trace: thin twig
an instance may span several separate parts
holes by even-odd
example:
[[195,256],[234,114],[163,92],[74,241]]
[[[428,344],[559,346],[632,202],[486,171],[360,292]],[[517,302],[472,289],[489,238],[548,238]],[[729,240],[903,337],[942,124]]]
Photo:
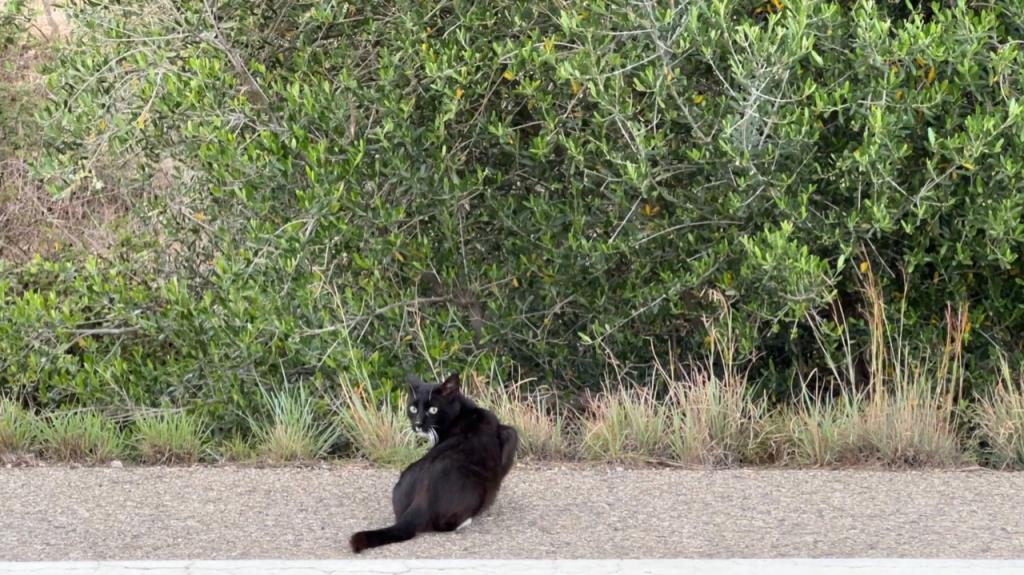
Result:
[[103,328],[81,329],[71,330],[72,334],[82,337],[89,336],[108,336],[123,335],[140,331],[140,328],[136,326],[128,326],[130,327],[114,328]]
[[209,0],[204,0],[204,6],[207,17],[213,29],[213,36],[211,43],[225,54],[231,63],[239,80],[244,86],[244,92],[253,104],[261,108],[268,108],[270,103],[269,99],[238,55],[225,40],[215,16]]

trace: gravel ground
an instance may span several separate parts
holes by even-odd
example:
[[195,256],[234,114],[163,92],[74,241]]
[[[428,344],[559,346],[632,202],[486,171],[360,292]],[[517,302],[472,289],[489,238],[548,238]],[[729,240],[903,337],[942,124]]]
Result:
[[[456,534],[425,534],[409,542],[373,550],[360,556],[368,558],[655,558],[860,557],[1024,558],[1024,473],[980,471],[938,472],[740,470],[722,471],[628,470],[600,467],[517,467],[512,471],[494,508]],[[389,497],[398,472],[359,466],[324,468],[24,468],[0,469],[0,560],[17,561],[105,559],[322,559],[350,557],[346,537],[356,530],[385,526],[391,518]]]

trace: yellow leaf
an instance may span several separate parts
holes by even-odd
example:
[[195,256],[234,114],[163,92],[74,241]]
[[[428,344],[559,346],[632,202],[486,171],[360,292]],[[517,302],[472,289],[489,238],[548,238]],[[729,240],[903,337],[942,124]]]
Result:
[[426,34],[431,34],[432,32],[432,27],[429,26],[425,28]]
[[933,66],[929,68],[927,75],[927,79],[928,83],[933,83],[936,78],[936,71],[934,67],[935,66]]
[[573,95],[575,95],[579,93],[581,89],[581,85],[575,80],[571,80],[570,85],[571,91]]
[[518,288],[520,284],[519,283],[517,278],[513,277],[511,281],[513,288]]
[[783,3],[781,1],[777,0],[771,0],[772,5],[773,5],[776,10],[777,11],[781,11],[784,7]]
[[701,94],[695,94],[692,98],[693,103],[697,105],[701,105],[705,99],[703,95]]
[[146,119],[146,115],[144,111],[143,113],[139,115],[135,122],[134,122],[136,127],[141,130],[144,127]]
[[867,273],[867,272],[869,268],[869,263],[866,261],[862,261],[859,265],[859,271],[862,273]]
[[966,161],[961,164],[967,169],[967,170],[972,171],[976,168],[975,167],[972,162],[966,162]]
[[546,38],[543,44],[543,48],[546,53],[550,54],[553,50],[553,40],[549,38]]
[[461,87],[457,87],[455,91],[455,98],[457,99],[461,99],[464,93],[463,89]]
[[99,121],[97,126],[99,130],[103,130],[106,129],[107,125],[104,119],[99,120]]
[[400,262],[404,262],[404,258],[400,252],[396,251],[394,253],[395,260],[396,259]]
[[665,78],[670,81],[672,80],[674,76],[673,75],[670,69],[666,66],[665,66],[663,70]]
[[904,93],[902,90],[898,90],[895,95],[895,100],[898,102],[902,100],[904,95]]
[[502,76],[505,80],[510,81],[514,79],[514,75],[510,70],[506,70],[502,75]]
[[206,219],[204,212],[198,211],[192,214],[193,219],[200,222],[205,221]]

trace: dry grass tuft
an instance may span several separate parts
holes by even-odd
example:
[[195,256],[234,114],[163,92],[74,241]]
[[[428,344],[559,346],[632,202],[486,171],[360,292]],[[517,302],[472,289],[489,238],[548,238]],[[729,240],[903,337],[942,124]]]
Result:
[[973,412],[974,418],[977,425],[976,443],[985,461],[994,467],[1024,469],[1024,374],[1014,378],[1009,369],[1004,363],[1000,382],[990,396],[979,398]]
[[36,417],[16,402],[8,397],[0,396],[0,462],[7,463],[23,462],[31,459],[36,447],[37,433],[39,423]]
[[263,460],[273,463],[304,462],[324,457],[339,435],[339,431],[333,422],[319,420],[314,400],[305,389],[300,387],[270,393],[264,392],[263,396],[270,415],[263,420],[252,422],[256,451]]
[[89,411],[78,411],[51,415],[39,426],[39,439],[43,454],[47,458],[61,462],[92,464],[100,464],[108,462],[120,456],[124,451],[123,447],[124,443],[122,434],[113,422],[99,414]]
[[835,400],[813,400],[805,396],[801,405],[790,411],[793,418],[785,430],[785,442],[796,462],[817,465],[830,465],[842,463],[878,463],[890,466],[947,467],[963,463],[966,458],[957,432],[958,420],[956,405],[963,386],[962,353],[964,335],[969,327],[966,306],[947,310],[947,338],[942,353],[934,360],[926,351],[912,349],[903,339],[903,309],[895,326],[889,322],[881,290],[869,269],[864,286],[865,299],[868,305],[865,315],[869,331],[869,343],[866,360],[868,376],[864,392],[858,391],[853,344],[844,322],[842,326],[844,356],[837,361],[829,357],[833,378],[842,394]]
[[[581,447],[584,456],[591,459],[630,460],[666,460],[687,465],[726,466],[761,459],[768,412],[766,401],[752,397],[748,390],[744,361],[738,360],[729,307],[720,295],[711,293],[712,298],[720,305],[721,314],[705,320],[709,346],[704,360],[684,369],[671,362],[668,369],[657,363],[657,373],[645,387],[621,380],[614,389],[606,385],[605,390],[591,402],[592,410],[581,422]],[[660,388],[666,390],[664,401],[659,401],[652,390]]]
[[202,419],[193,415],[177,412],[165,412],[145,416],[134,421],[133,442],[138,456],[142,462],[149,464],[191,465],[199,461],[206,449],[208,431]]
[[501,422],[516,428],[519,438],[518,457],[534,459],[563,459],[569,455],[570,447],[567,435],[565,418],[558,406],[554,394],[539,391],[527,392],[525,388],[528,382],[524,380],[506,384],[501,381],[493,369],[489,379],[475,378],[467,394],[482,406],[493,411]]
[[378,399],[373,397],[365,380],[359,385],[346,376],[340,380],[340,400],[335,407],[343,433],[357,454],[373,462],[390,466],[403,466],[413,462],[422,454],[422,450],[416,447],[416,439],[402,411],[396,408],[388,396]]
[[580,454],[587,459],[606,461],[628,461],[666,458],[669,453],[668,431],[669,427],[668,409],[654,397],[650,390],[624,385],[613,387],[606,385],[605,389],[590,401],[590,412],[580,421]]

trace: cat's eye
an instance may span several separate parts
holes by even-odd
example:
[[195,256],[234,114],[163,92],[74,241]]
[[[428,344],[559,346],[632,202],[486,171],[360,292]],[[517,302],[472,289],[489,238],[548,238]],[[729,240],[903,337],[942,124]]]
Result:
[[416,414],[418,410],[417,409],[415,406],[409,406],[409,409],[410,413],[415,414]]
[[428,408],[428,413],[432,415],[436,414],[438,411],[438,409],[439,408],[431,406],[433,407]]

